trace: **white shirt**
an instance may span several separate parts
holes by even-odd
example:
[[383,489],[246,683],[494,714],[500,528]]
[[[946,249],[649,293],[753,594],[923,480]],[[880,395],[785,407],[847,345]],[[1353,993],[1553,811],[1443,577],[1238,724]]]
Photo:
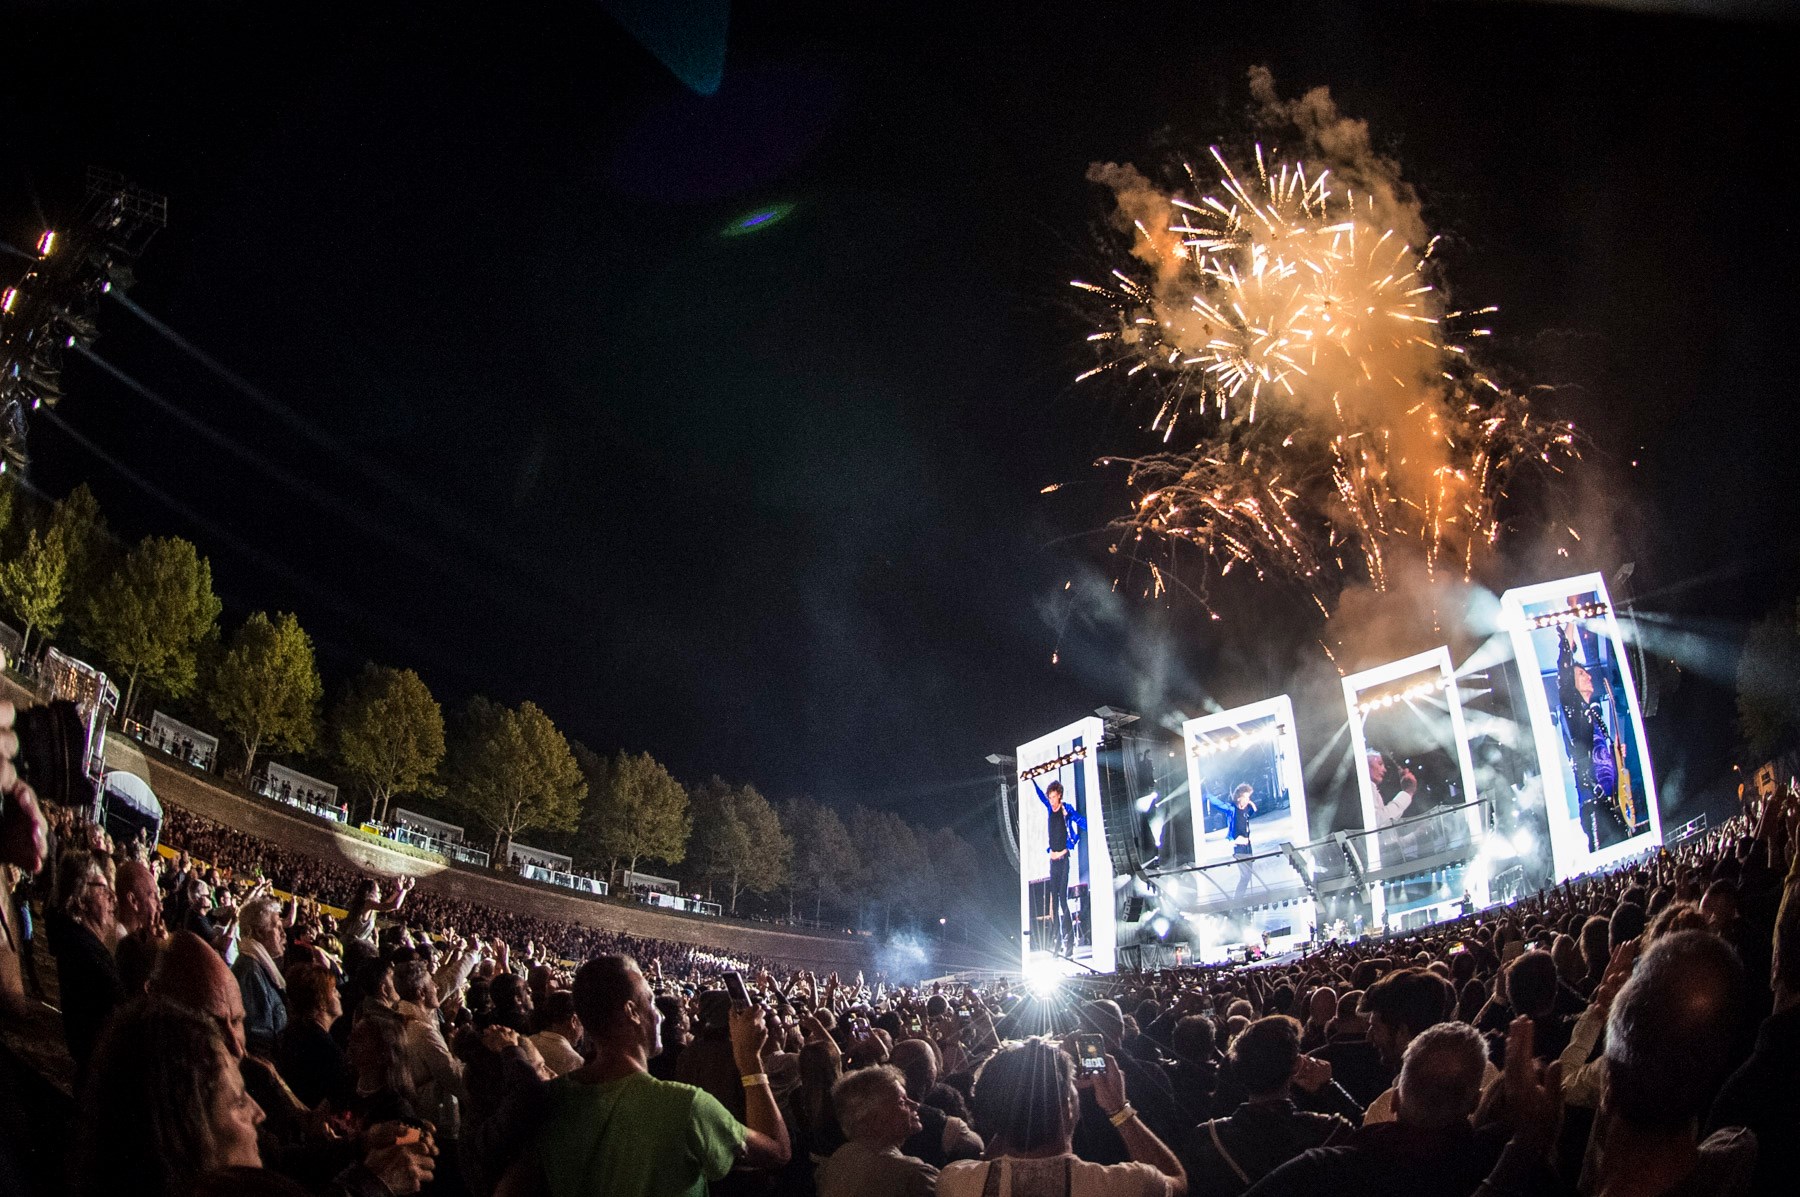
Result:
[[1169,1197],[1171,1180],[1149,1165],[1135,1162],[1103,1166],[1065,1155],[1038,1159],[1019,1159],[1004,1157],[995,1161],[953,1161],[939,1173],[936,1197],[981,1197],[991,1167],[1001,1168],[997,1197],[1062,1197],[1065,1173],[1068,1177],[1068,1197]]
[[583,1066],[584,1060],[564,1036],[552,1030],[546,1030],[530,1036],[530,1041],[536,1047],[553,1076],[560,1077]]

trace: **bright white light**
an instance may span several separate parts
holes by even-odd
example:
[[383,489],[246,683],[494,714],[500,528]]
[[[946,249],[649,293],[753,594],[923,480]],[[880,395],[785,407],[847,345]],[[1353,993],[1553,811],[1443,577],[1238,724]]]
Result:
[[1139,813],[1148,813],[1157,800],[1158,796],[1155,792],[1149,794],[1136,800],[1135,804],[1136,808]]
[[1025,980],[1030,991],[1039,998],[1047,998],[1054,995],[1060,989],[1063,979],[1055,963],[1050,960],[1034,960],[1027,965],[1025,972]]
[[1530,828],[1522,827],[1514,832],[1511,838],[1512,845],[1520,855],[1530,855],[1536,850],[1536,839]]
[[46,230],[42,235],[38,244],[38,252],[40,257],[48,257],[56,245],[57,236],[54,230]]
[[1153,931],[1159,938],[1167,934],[1171,925],[1169,920],[1165,917],[1158,915],[1152,921],[1151,927]]
[[1498,833],[1494,833],[1485,839],[1480,855],[1485,858],[1497,860],[1511,859],[1516,853],[1514,846],[1506,837]]

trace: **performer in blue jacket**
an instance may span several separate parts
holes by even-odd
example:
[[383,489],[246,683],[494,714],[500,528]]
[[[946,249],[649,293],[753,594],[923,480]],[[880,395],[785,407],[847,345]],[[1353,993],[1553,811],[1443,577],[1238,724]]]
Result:
[[1064,787],[1060,781],[1053,780],[1046,791],[1033,777],[1032,784],[1048,812],[1047,850],[1050,858],[1050,885],[1053,925],[1054,951],[1060,955],[1072,955],[1075,947],[1075,933],[1068,903],[1069,869],[1071,858],[1085,828],[1084,819],[1078,810],[1064,803]]
[[1229,801],[1221,796],[1208,795],[1207,801],[1210,807],[1227,815],[1227,834],[1233,845],[1233,856],[1239,858],[1240,870],[1235,897],[1241,899],[1248,889],[1253,873],[1253,865],[1248,858],[1253,855],[1251,840],[1251,819],[1257,808],[1252,799],[1254,791],[1251,785],[1244,783],[1235,788]]

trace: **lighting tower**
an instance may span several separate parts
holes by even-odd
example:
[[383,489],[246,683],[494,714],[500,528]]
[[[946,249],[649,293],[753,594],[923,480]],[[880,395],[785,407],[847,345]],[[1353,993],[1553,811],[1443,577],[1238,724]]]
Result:
[[64,230],[45,230],[37,244],[37,259],[22,279],[0,291],[0,469],[25,466],[28,416],[44,403],[53,406],[62,399],[62,361],[65,350],[88,347],[98,334],[96,316],[102,297],[114,289],[125,290],[136,280],[131,267],[155,234],[166,224],[167,200],[131,184],[115,172],[89,168],[86,197],[75,224]]

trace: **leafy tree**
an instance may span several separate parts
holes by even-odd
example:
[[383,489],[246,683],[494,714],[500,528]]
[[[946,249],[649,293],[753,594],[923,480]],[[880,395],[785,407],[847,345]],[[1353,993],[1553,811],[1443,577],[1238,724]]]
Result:
[[514,711],[478,695],[463,709],[447,760],[450,782],[445,801],[466,812],[494,833],[494,860],[497,867],[507,863],[511,845],[519,834],[532,829],[567,830],[574,828],[588,784],[565,737],[544,712],[529,700]]
[[736,790],[715,776],[690,790],[691,833],[686,860],[693,874],[706,888],[708,899],[712,900],[714,884],[731,877],[750,850],[748,829],[736,810]]
[[35,529],[31,529],[18,553],[0,565],[0,596],[24,625],[24,633],[20,648],[20,656],[27,654],[33,630],[41,630],[45,639],[55,635],[63,620],[68,561],[62,538],[53,528],[42,535]]
[[708,883],[709,898],[715,881],[725,886],[731,912],[735,914],[738,900],[745,891],[764,895],[786,884],[794,849],[775,811],[764,796],[752,786],[733,787],[715,777],[692,792],[693,830],[690,854],[698,865],[697,873]]
[[635,873],[640,860],[647,858],[678,865],[685,857],[691,827],[688,792],[648,753],[630,754],[622,751],[609,759],[589,754],[591,798],[582,829],[582,845],[592,859],[610,861],[613,873],[621,860]]
[[946,917],[953,912],[965,921],[970,914],[985,905],[978,891],[978,880],[982,875],[980,860],[973,846],[948,827],[919,832],[921,848],[928,866],[917,874],[924,888],[915,887],[914,902],[929,921],[936,917]]
[[1800,727],[1800,606],[1778,609],[1753,625],[1747,637],[1737,670],[1737,701],[1740,732],[1752,761],[1763,759],[1787,747]]
[[304,751],[311,747],[318,735],[318,710],[322,688],[311,641],[292,613],[280,613],[272,622],[265,613],[254,612],[239,629],[213,670],[205,696],[207,708],[225,729],[237,737],[244,750],[243,776],[249,778],[259,751]]
[[857,888],[871,906],[880,906],[884,932],[891,930],[895,908],[917,908],[918,891],[914,880],[925,865],[916,831],[893,812],[858,807],[853,809],[847,826],[858,855]]
[[[82,598],[97,591],[114,563],[117,554],[115,540],[103,517],[97,501],[86,485],[81,484],[53,506],[49,523],[50,530],[61,536],[68,561],[66,593],[73,598]],[[78,605],[75,609],[78,634],[82,630]]]
[[85,599],[85,635],[102,657],[128,678],[121,715],[129,718],[140,681],[155,685],[173,698],[190,693],[196,682],[196,648],[214,627],[221,605],[213,592],[210,565],[186,539],[147,537],[128,552],[110,575],[108,582]]
[[372,819],[385,820],[390,801],[396,794],[413,793],[429,796],[443,792],[433,777],[445,754],[445,726],[441,708],[420,676],[412,670],[381,667],[369,662],[351,682],[332,713],[336,755],[348,775],[370,793]]
[[795,894],[811,897],[814,903],[813,920],[821,919],[824,904],[828,901],[836,903],[854,890],[860,863],[855,846],[842,819],[834,809],[807,798],[796,798],[784,804],[780,812],[782,826],[793,847],[792,864],[789,876],[790,918]]

